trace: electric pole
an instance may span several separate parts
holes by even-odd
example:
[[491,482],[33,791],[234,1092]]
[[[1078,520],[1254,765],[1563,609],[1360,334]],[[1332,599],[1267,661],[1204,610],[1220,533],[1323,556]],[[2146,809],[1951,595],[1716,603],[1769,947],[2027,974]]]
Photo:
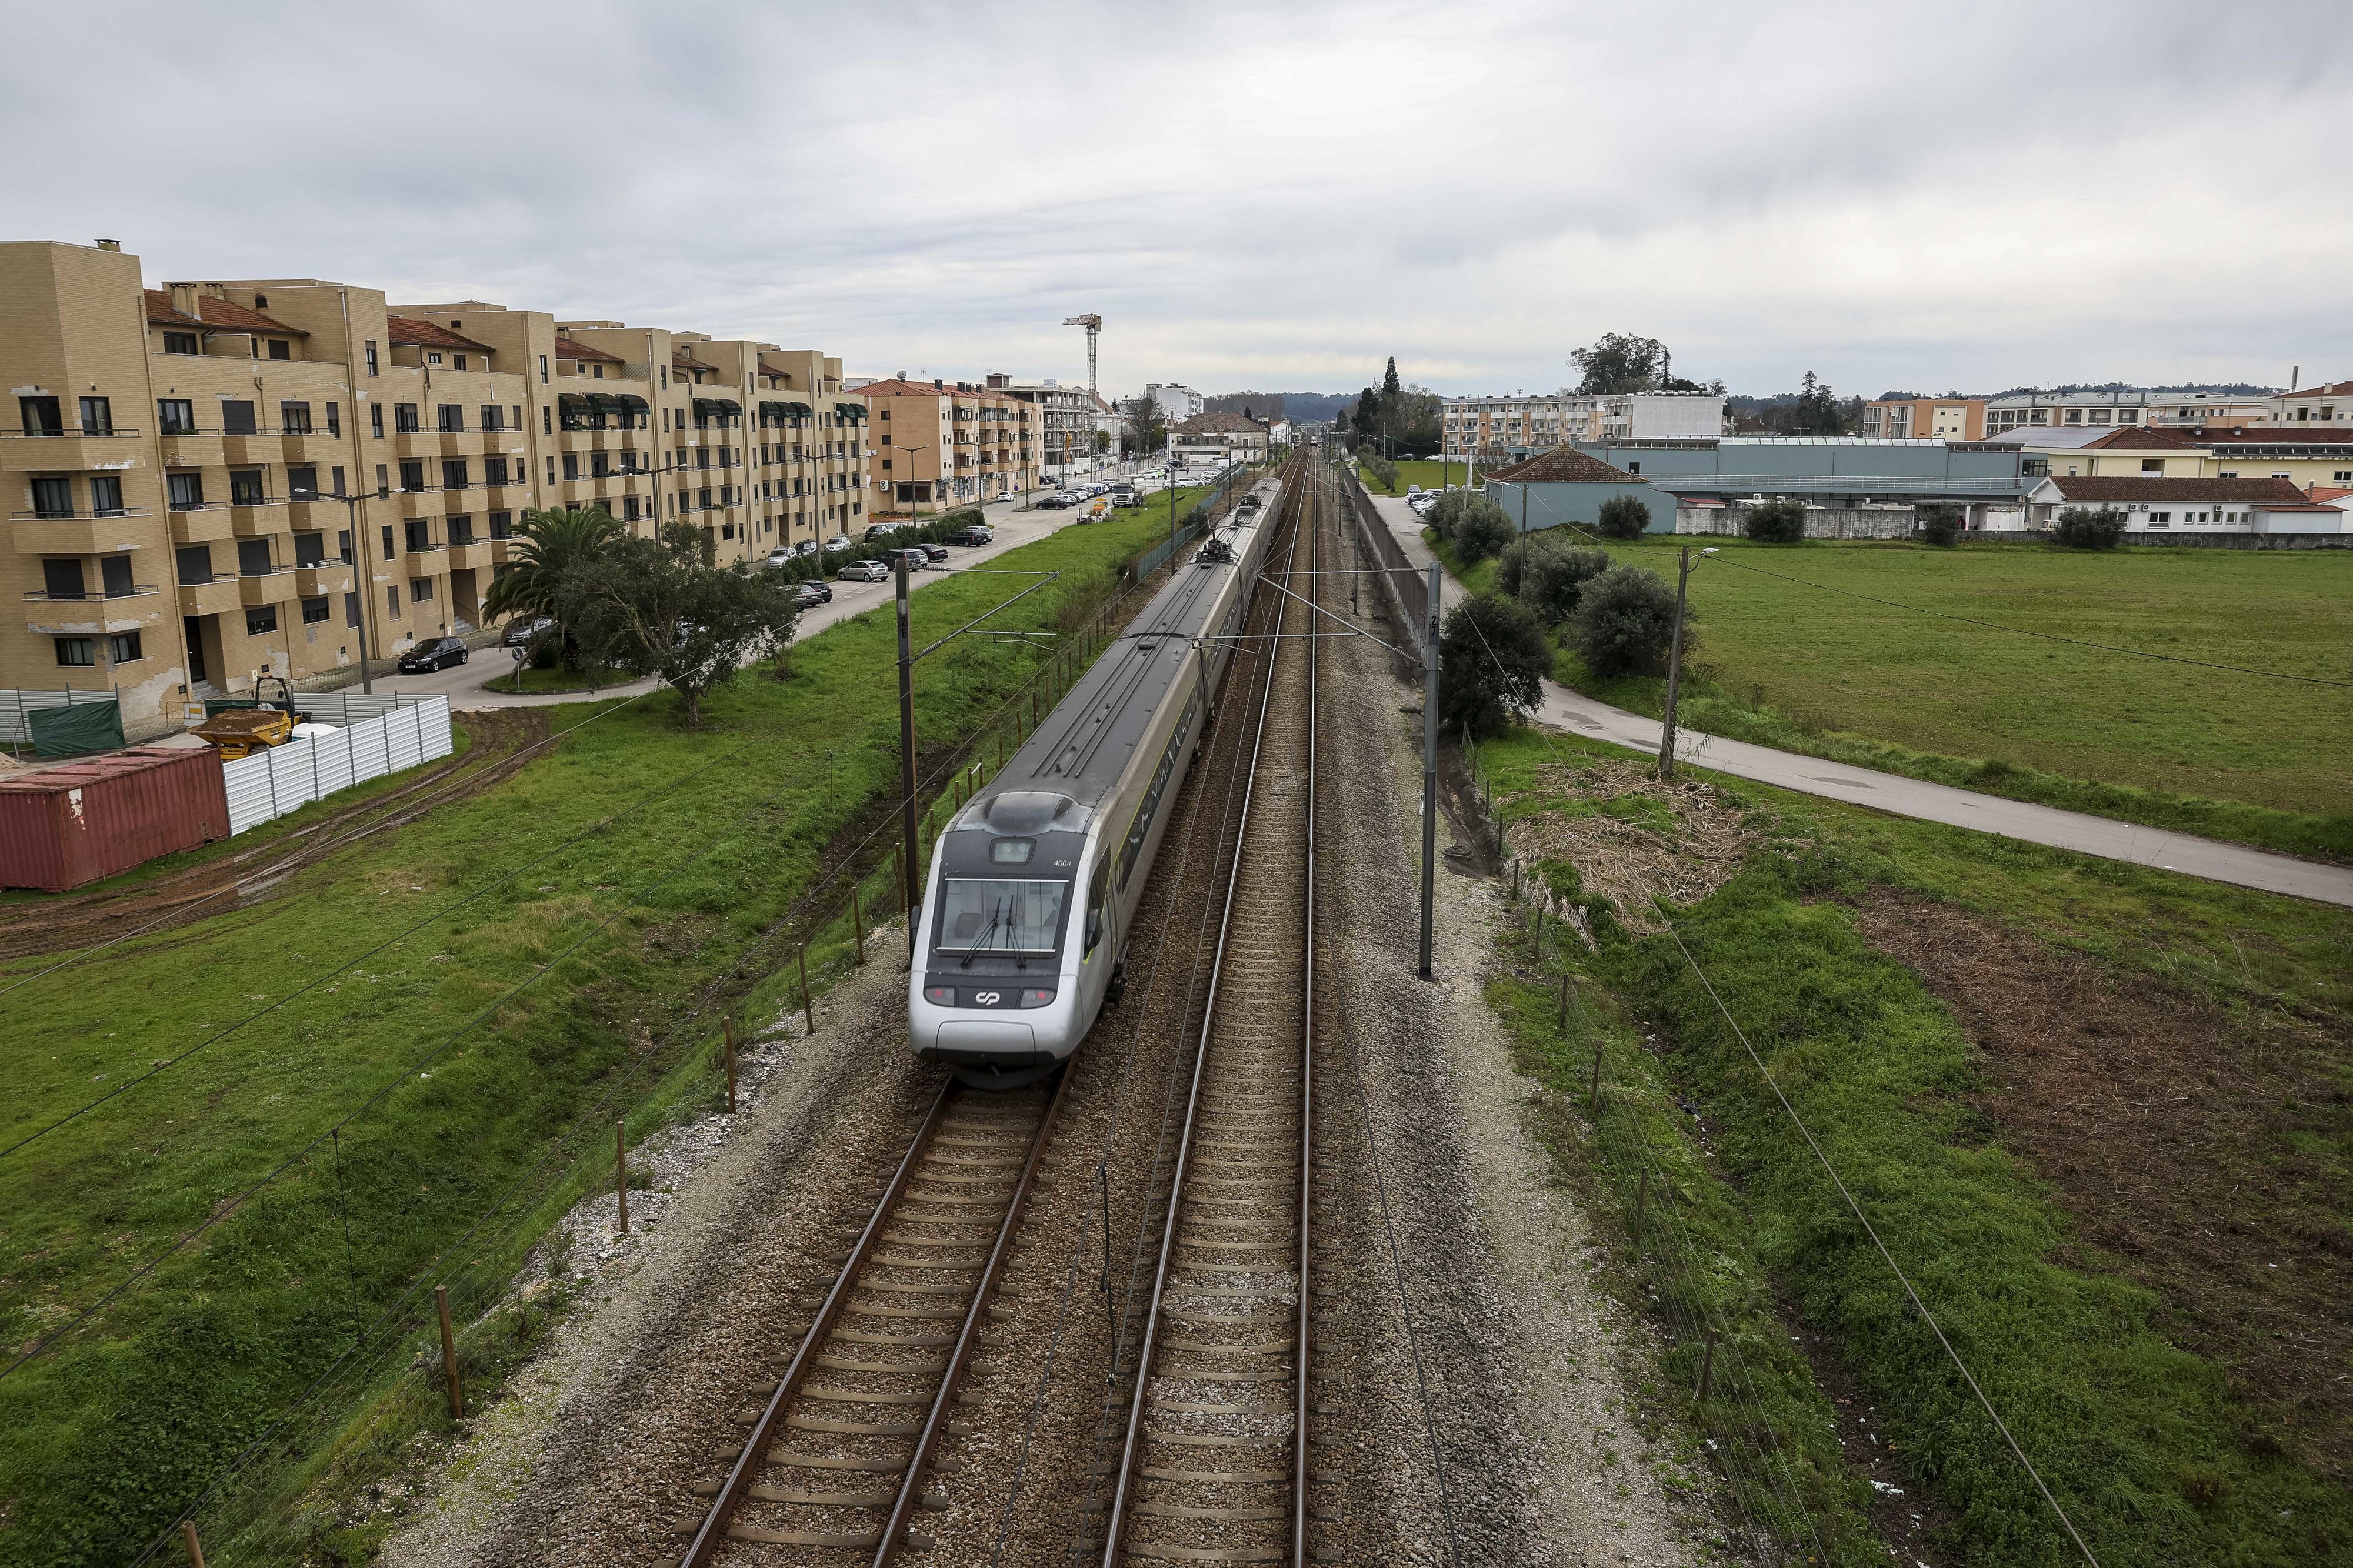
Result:
[[1660,779],[1668,781],[1673,776],[1681,657],[1684,625],[1688,578],[1699,561],[1716,553],[1715,547],[1704,548],[1695,559],[1689,546],[1681,549],[1676,605],[1671,646],[1669,677],[1657,773]]

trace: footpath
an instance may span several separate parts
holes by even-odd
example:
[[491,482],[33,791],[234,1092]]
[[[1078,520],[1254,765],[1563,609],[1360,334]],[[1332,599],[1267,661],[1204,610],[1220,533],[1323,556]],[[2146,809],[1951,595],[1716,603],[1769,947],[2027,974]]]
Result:
[[[2227,884],[2353,907],[2353,869],[2085,814],[2012,800],[1688,731],[1679,734],[1678,756],[1694,764],[1797,792],[2109,859],[2168,870]],[[1659,721],[1598,702],[1546,679],[1537,721],[1655,755],[1662,737]],[[1421,537],[1422,525],[1399,498],[1373,496],[1373,505],[1412,563],[1426,568],[1435,558]],[[1444,579],[1440,605],[1451,605],[1466,592],[1451,575]]]

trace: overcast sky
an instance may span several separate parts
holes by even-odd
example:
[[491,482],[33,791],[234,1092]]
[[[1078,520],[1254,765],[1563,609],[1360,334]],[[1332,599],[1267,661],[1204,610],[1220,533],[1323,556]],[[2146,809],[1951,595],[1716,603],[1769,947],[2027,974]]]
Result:
[[1083,335],[1061,318],[1100,311],[1104,390],[1169,379],[1218,390],[1352,390],[1395,353],[1404,378],[1454,393],[1558,386],[1569,350],[1613,329],[1665,339],[1678,373],[1770,393],[1813,369],[1842,392],[1980,390],[2056,381],[2222,381],[2353,376],[2345,6],[2337,4],[1669,5],[911,5],[300,4],[14,4],[0,67],[9,238],[121,239],[150,280],[311,275],[386,289],[396,301],[466,299],[827,349],[858,373],[1084,377]]

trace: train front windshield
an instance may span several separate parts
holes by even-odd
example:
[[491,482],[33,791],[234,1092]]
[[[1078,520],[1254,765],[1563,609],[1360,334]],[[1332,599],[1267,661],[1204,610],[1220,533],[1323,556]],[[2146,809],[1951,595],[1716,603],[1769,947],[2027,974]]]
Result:
[[945,878],[935,931],[935,951],[969,956],[979,954],[1034,955],[1052,953],[1057,947],[1069,883],[1044,879],[990,879]]

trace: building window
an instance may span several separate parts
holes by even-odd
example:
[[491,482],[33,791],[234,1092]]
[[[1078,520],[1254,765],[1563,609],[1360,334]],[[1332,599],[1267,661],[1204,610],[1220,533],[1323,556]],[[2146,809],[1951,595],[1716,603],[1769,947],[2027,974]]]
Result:
[[86,436],[109,436],[113,434],[111,413],[111,400],[103,396],[85,396],[79,399],[81,433]]
[[505,427],[505,410],[502,405],[484,405],[480,408],[480,428],[485,431],[499,431]]
[[184,585],[200,585],[213,581],[210,549],[207,544],[179,547],[174,552],[177,581]]
[[332,612],[330,599],[325,595],[301,600],[301,620],[304,625],[313,625],[327,622],[331,617]]
[[493,510],[487,515],[490,538],[494,541],[504,541],[512,536],[512,512],[507,510]]
[[370,377],[379,374],[378,353],[377,343],[374,341],[366,341],[364,347],[365,372]]
[[142,636],[139,632],[111,635],[109,639],[109,657],[111,663],[118,665],[138,662],[143,658]]
[[89,481],[92,514],[99,517],[120,516],[123,513],[121,478],[111,475],[93,475]]
[[248,636],[259,636],[275,632],[278,628],[277,608],[273,605],[248,607],[246,616],[246,628]]
[[509,459],[503,457],[491,457],[485,458],[484,484],[490,486],[505,486],[509,481]]
[[444,489],[462,489],[470,486],[470,464],[465,458],[442,460],[442,484]]
[[281,432],[288,435],[309,435],[313,433],[311,405],[306,402],[280,401]]
[[461,514],[448,517],[446,521],[446,534],[448,542],[452,546],[468,545],[474,542],[470,516]]
[[565,453],[561,458],[563,477],[565,480],[575,480],[580,477],[578,458],[575,454]]
[[158,399],[157,406],[159,433],[164,435],[192,434],[195,429],[192,400],[174,398]]
[[539,371],[540,380],[543,385],[547,384],[549,376],[548,356],[543,353],[539,357]]
[[168,354],[189,355],[197,355],[202,353],[197,333],[167,331],[164,334],[164,352]]
[[421,519],[411,519],[405,521],[406,546],[409,553],[422,552],[431,548],[430,520]]
[[404,403],[394,405],[395,426],[396,433],[417,433],[420,430],[419,411],[417,405]]
[[76,668],[95,667],[95,639],[89,637],[60,637],[54,639],[57,662],[60,667]]
[[422,491],[426,489],[424,462],[420,459],[405,459],[400,463],[401,487],[404,491]]
[[290,465],[287,469],[289,498],[297,500],[306,500],[315,498],[318,492],[316,468],[314,465]]
[[71,481],[68,477],[37,478],[31,483],[35,516],[44,518],[69,518],[74,512]]
[[328,434],[332,437],[341,437],[340,405],[330,401],[326,405],[326,422]]
[[380,404],[372,404],[370,408],[372,436],[380,439],[385,436],[384,420],[384,406]]
[[543,435],[552,435],[553,431],[552,417],[552,408],[543,405]]
[[386,588],[389,615],[396,618],[401,615],[399,591],[396,584]]
[[438,351],[429,351],[425,356],[427,363],[431,365],[439,365],[443,363],[443,356]]
[[434,580],[429,577],[418,577],[410,579],[410,595],[413,603],[420,604],[431,601],[434,596]]
[[250,400],[234,399],[222,399],[220,404],[223,434],[258,434],[255,405]]
[[438,428],[441,433],[463,433],[462,405],[442,405],[438,406]]
[[463,372],[469,368],[467,356],[462,353],[453,355],[453,369]]
[[268,357],[274,361],[290,361],[290,343],[288,340],[269,340],[268,350]]
[[185,511],[199,509],[205,505],[201,473],[179,472],[167,475],[167,505],[171,510]]

